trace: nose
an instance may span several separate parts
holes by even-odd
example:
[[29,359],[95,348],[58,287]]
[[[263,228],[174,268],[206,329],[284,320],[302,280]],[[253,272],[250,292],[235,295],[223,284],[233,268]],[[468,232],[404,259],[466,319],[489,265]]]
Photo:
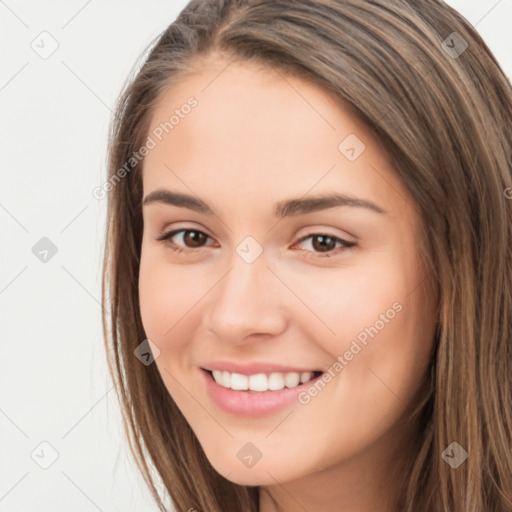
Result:
[[217,339],[223,342],[235,344],[246,344],[248,338],[252,336],[263,337],[273,337],[278,335],[286,329],[287,322],[284,305],[284,286],[268,267],[266,260],[262,255],[254,262],[248,263],[234,253],[231,268],[209,295],[208,309],[203,317],[207,330],[213,333]]

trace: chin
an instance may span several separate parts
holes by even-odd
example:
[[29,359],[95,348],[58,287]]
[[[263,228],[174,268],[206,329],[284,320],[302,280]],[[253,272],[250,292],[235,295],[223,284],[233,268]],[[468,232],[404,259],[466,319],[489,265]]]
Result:
[[[245,486],[266,486],[276,484],[276,479],[272,478],[273,472],[269,473],[263,469],[256,471],[255,468],[248,468],[246,469],[238,469],[229,471],[226,473],[219,473],[232,483]],[[280,483],[282,480],[277,479]]]
[[224,456],[222,460],[209,460],[215,471],[228,480],[235,484],[247,486],[264,486],[275,485],[276,481],[282,483],[301,477],[298,473],[296,463],[292,463],[288,465],[276,465],[276,461],[270,459],[266,461],[262,459],[251,467],[244,467],[244,464],[237,459],[226,459]]

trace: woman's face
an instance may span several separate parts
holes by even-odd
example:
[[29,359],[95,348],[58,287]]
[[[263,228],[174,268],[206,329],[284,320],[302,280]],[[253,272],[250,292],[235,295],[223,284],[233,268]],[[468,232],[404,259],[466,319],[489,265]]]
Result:
[[[166,91],[152,117],[143,173],[144,225],[139,283],[141,315],[146,335],[159,350],[155,363],[169,392],[190,425],[214,468],[233,482],[246,485],[273,485],[366,462],[375,466],[400,448],[398,420],[413,407],[430,359],[436,318],[429,277],[423,265],[419,221],[409,196],[380,147],[365,126],[318,87],[294,77],[246,64],[213,63]],[[168,232],[176,232],[165,242],[156,239]]]

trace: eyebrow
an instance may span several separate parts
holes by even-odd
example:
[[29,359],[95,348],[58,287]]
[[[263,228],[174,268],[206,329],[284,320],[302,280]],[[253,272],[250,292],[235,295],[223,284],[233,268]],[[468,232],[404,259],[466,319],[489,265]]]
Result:
[[[342,194],[332,194],[314,197],[306,199],[301,198],[282,201],[276,204],[274,210],[274,216],[280,218],[297,215],[310,213],[335,207],[344,206],[363,208],[382,214],[388,214],[385,210],[376,204],[368,200],[359,198],[352,197]],[[214,215],[214,211],[204,202],[200,198],[185,194],[173,192],[163,189],[157,189],[146,196],[143,201],[143,205],[155,203],[161,203],[190,209],[194,211],[210,215]]]

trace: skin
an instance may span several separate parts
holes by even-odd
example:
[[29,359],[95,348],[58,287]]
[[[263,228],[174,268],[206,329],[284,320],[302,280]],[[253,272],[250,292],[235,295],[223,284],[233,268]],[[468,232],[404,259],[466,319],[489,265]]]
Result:
[[[161,350],[156,363],[167,389],[190,424],[214,469],[236,484],[260,486],[260,511],[358,512],[395,510],[398,478],[415,441],[416,425],[403,426],[400,420],[414,407],[429,363],[435,331],[435,306],[429,278],[421,259],[420,220],[407,191],[395,175],[384,149],[352,112],[312,83],[248,63],[230,63],[213,57],[192,74],[164,92],[149,124],[154,129],[193,95],[199,103],[144,159],[143,196],[162,188],[199,197],[213,209],[215,216],[153,201],[143,206],[144,227],[139,280],[140,307],[145,333]],[[327,370],[349,347],[360,331],[371,326],[396,302],[403,307],[306,406],[297,402],[275,413],[254,419],[222,411],[208,396],[199,367],[206,360],[264,361]],[[317,196],[336,192],[375,202],[386,214],[359,207],[340,206],[280,219],[273,217],[274,204],[286,199]],[[175,253],[169,243],[156,240],[161,233],[180,228],[200,231],[209,236],[194,245],[194,238],[177,235],[171,240],[189,252]],[[249,235],[261,245],[263,253],[250,265],[237,254],[236,247]],[[350,134],[355,134],[367,148],[353,163],[337,147]],[[262,458],[249,469],[235,455],[249,441],[261,451]],[[327,258],[317,235],[300,242],[301,237],[322,233],[357,243],[353,248],[327,243]]]

